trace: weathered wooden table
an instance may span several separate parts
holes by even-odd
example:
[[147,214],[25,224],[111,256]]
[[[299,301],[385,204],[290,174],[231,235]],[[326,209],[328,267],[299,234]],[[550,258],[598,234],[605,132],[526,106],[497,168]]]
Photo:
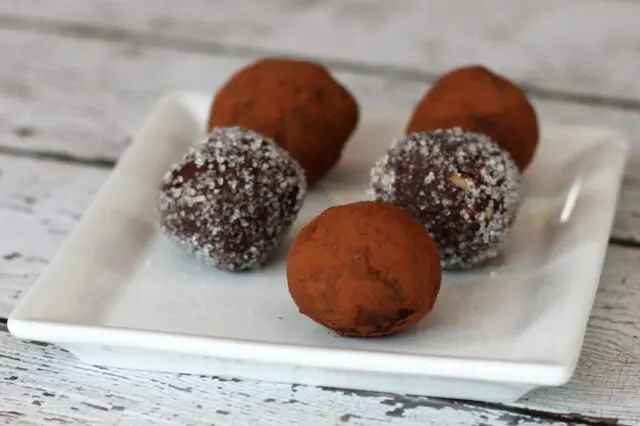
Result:
[[[0,396],[0,424],[159,424],[210,425],[244,424],[301,425],[331,424],[512,425],[545,424],[561,425],[640,424],[640,173],[636,167],[640,144],[640,1],[607,0],[512,2],[506,0],[449,2],[364,0],[186,1],[0,0]],[[112,371],[85,365],[57,347],[21,342],[8,335],[5,320],[19,296],[34,280],[76,222],[159,94],[174,88],[206,91],[238,67],[256,57],[279,53],[302,55],[323,60],[367,105],[410,107],[439,73],[459,64],[482,62],[513,78],[529,91],[543,120],[611,125],[626,130],[635,143],[624,186],[599,291],[590,320],[580,364],[571,383],[559,388],[538,390],[510,406],[181,375]]]

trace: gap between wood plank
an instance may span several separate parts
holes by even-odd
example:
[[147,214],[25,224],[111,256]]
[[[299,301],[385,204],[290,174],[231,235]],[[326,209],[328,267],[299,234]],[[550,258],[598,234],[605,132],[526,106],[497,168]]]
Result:
[[[81,164],[98,167],[109,168],[115,164],[115,160],[95,158],[97,159],[79,159],[69,155],[45,152],[25,152],[19,149],[2,149],[6,154],[24,157],[33,157],[42,159],[74,164]],[[357,70],[362,73],[376,75],[387,74],[393,72],[396,76],[398,68],[392,68],[369,66],[365,64],[361,64],[337,61],[329,63],[342,64],[337,67],[355,67],[349,70]],[[619,245],[625,247],[640,248],[640,243],[622,238],[612,237],[609,242],[614,245]],[[212,46],[223,49],[223,54],[233,56],[234,49],[225,47],[214,43],[209,43],[195,42],[204,46]],[[418,79],[424,81],[420,76],[431,76],[428,78],[435,78],[435,74],[421,73],[415,70],[407,69],[408,73],[414,75],[408,79]],[[261,50],[239,47],[245,52],[246,56],[253,56]],[[130,32],[124,31],[124,38],[120,40],[114,38],[111,40],[122,41],[131,41]],[[0,331],[6,331],[6,319],[0,319]],[[91,35],[89,37],[99,38],[102,31],[113,31],[109,29],[104,30],[100,29],[97,34]],[[137,35],[133,35],[145,39],[149,37],[155,39],[155,37],[150,35]],[[604,423],[599,422],[587,424],[607,425],[613,423]],[[359,71],[359,67],[362,67],[368,71]],[[176,40],[176,46],[183,41]],[[513,409],[509,408],[510,411],[516,411],[521,409]],[[186,40],[187,43],[193,44],[193,41]],[[553,413],[540,412],[546,415]],[[500,409],[506,409],[497,404]],[[0,17],[0,24],[1,26],[2,17]],[[640,105],[640,101],[635,103]],[[161,44],[165,42],[161,40]]]
[[609,244],[612,245],[626,248],[635,249],[640,249],[640,241],[635,240],[630,238],[624,238],[612,236],[609,239]]
[[[154,47],[240,58],[255,59],[265,56],[287,56],[288,52],[238,45],[229,45],[208,41],[195,40],[177,36],[166,36],[114,27],[97,26],[76,22],[68,22],[31,18],[5,14],[0,14],[0,28],[55,34],[61,36],[143,44]],[[433,72],[407,67],[370,64],[327,58],[312,57],[297,54],[296,57],[319,60],[329,67],[341,71],[346,71],[366,75],[398,78],[406,80],[427,83],[435,81],[441,74]],[[526,83],[520,82],[519,86],[527,92],[541,99],[635,111],[640,111],[640,100],[629,98],[614,97],[585,93],[571,93],[548,89]]]
[[[97,157],[77,157],[70,154],[49,151],[27,150],[23,150],[19,148],[0,146],[0,155],[4,155],[21,158],[29,158],[58,163],[82,166],[94,167],[108,170],[114,168],[118,160],[114,159]],[[610,236],[608,243],[612,245],[636,250],[640,249],[640,241],[630,238],[626,238]]]
[[[557,422],[567,422],[569,423],[578,421],[582,424],[589,426],[615,426],[619,425],[618,419],[612,418],[597,418],[581,415],[578,413],[563,414],[547,412],[533,409],[514,407],[508,407],[509,411],[521,415],[533,417],[538,417]],[[497,409],[504,409],[501,404],[481,402],[479,401],[461,401],[455,400],[450,402],[458,402],[466,404],[472,404],[478,408]]]
[[110,158],[92,157],[77,157],[71,154],[50,151],[28,150],[22,149],[15,147],[0,146],[0,155],[5,155],[14,157],[39,159],[41,160],[67,164],[91,166],[106,169],[112,169],[118,161]]
[[[585,416],[578,414],[562,414],[524,408],[506,406],[498,403],[488,403],[479,401],[461,400],[441,398],[436,398],[413,395],[400,395],[377,392],[372,392],[337,388],[319,387],[323,390],[331,392],[354,393],[364,398],[385,396],[395,401],[395,405],[407,405],[409,406],[420,405],[420,399],[427,399],[433,401],[441,401],[444,405],[453,406],[459,405],[462,410],[466,407],[481,409],[504,411],[506,415],[511,414],[518,417],[513,418],[517,425],[523,418],[537,419],[547,422],[562,422],[568,425],[578,423],[584,426],[614,426],[619,424],[617,419],[607,418],[596,418]],[[0,333],[4,332],[8,333],[6,318],[0,318]],[[26,341],[27,344],[35,344],[41,346],[50,346],[48,343]]]

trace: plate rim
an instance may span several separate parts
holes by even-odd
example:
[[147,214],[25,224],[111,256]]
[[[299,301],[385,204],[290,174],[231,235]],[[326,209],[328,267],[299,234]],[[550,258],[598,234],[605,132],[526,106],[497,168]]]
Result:
[[[300,345],[192,335],[170,332],[119,327],[86,325],[62,322],[14,317],[11,321],[10,330],[13,336],[23,339],[43,341],[57,345],[76,344],[108,346],[186,354],[278,364],[294,364],[285,358],[295,359],[295,364],[301,366],[373,373],[406,374],[496,382],[496,376],[500,376],[500,382],[537,385],[562,385],[570,379],[571,373],[565,364],[550,362],[531,362],[448,356],[426,355]],[[312,360],[323,359],[322,365]]]
[[[594,283],[587,288],[593,293],[580,336],[570,363],[538,362],[414,354],[302,345],[194,335],[162,331],[99,326],[27,317],[22,312],[38,294],[40,287],[46,284],[46,272],[54,264],[60,262],[71,240],[80,233],[89,216],[97,214],[98,201],[109,191],[115,178],[123,165],[134,160],[139,141],[163,114],[167,114],[178,103],[184,106],[186,97],[203,97],[203,93],[176,91],[166,93],[157,100],[128,147],[121,155],[80,220],[73,228],[57,251],[32,285],[27,288],[8,317],[7,327],[11,335],[21,339],[42,341],[58,345],[71,344],[106,345],[228,358],[299,365],[310,367],[331,368],[375,373],[412,374],[496,382],[496,377],[500,378],[499,382],[559,386],[569,381],[575,369],[583,344],[588,320],[600,279],[599,273],[593,277]],[[540,126],[591,129],[612,133],[607,143],[615,144],[620,151],[619,160],[612,182],[616,184],[603,215],[609,222],[600,231],[603,235],[610,236],[630,147],[629,138],[621,131],[607,126],[558,124],[546,122]],[[608,237],[598,243],[597,260],[597,272],[601,273],[608,246]],[[399,113],[370,108],[365,111],[372,116],[393,116]]]

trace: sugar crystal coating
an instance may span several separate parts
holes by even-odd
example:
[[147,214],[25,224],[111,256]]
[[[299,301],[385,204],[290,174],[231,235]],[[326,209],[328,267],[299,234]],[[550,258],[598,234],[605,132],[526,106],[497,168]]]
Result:
[[179,163],[174,165],[164,177],[158,200],[158,207],[163,233],[205,263],[225,270],[236,271],[256,268],[265,264],[287,234],[303,203],[307,185],[303,170],[298,163],[272,141],[254,132],[237,127],[215,128],[203,142],[191,148]]
[[442,267],[449,269],[465,269],[475,267],[498,255],[501,248],[506,239],[517,210],[520,176],[519,170],[508,153],[489,137],[480,133],[466,132],[458,128],[452,128],[412,133],[405,138],[396,140],[382,157],[377,160],[370,172],[369,198],[400,206],[410,213],[427,228],[439,249]]

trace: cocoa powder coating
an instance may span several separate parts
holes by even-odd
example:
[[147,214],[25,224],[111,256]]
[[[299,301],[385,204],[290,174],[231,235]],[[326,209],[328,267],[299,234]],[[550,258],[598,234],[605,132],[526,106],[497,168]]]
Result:
[[425,228],[401,209],[389,204],[370,201],[363,201],[329,208],[306,225],[298,234],[288,255],[287,276],[290,293],[302,314],[346,337],[372,337],[390,335],[406,331],[422,319],[432,310],[440,289],[441,273],[438,250]]
[[483,66],[475,65],[455,69],[443,75],[431,88],[417,104],[406,127],[408,133],[455,127],[474,132],[484,133],[496,141],[511,154],[520,171],[525,171],[535,155],[539,139],[539,127],[536,112],[523,91],[512,82]]
[[214,127],[237,126],[253,130],[266,137],[273,139],[299,162],[305,171],[308,184],[312,184],[320,179],[339,161],[344,145],[355,129],[359,119],[358,104],[350,92],[335,79],[325,67],[312,62],[286,58],[266,58],[251,64],[239,70],[226,82],[213,99],[207,129],[211,131]]

